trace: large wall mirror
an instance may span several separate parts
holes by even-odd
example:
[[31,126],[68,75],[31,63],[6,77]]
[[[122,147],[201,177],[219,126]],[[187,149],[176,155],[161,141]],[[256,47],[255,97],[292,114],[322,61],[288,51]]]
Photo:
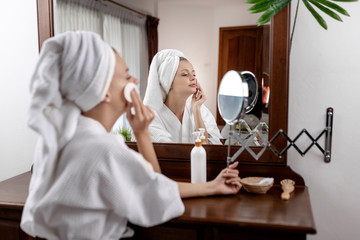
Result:
[[[273,136],[279,129],[283,129],[287,132],[288,106],[288,77],[289,59],[288,55],[289,21],[289,7],[286,7],[272,19],[270,24],[269,55],[270,62],[268,67],[269,69],[270,85],[271,91],[268,108],[268,113],[269,137]],[[44,40],[54,35],[53,0],[37,0],[39,41],[39,49]],[[188,159],[192,144],[184,144],[172,143],[168,144],[162,143],[155,143],[154,146],[160,160],[163,159]],[[268,148],[257,162],[246,151],[241,154],[239,158],[240,162],[244,164],[255,164],[257,163],[275,165],[286,165],[286,154],[280,159]],[[207,145],[205,147],[208,153],[208,161],[220,161],[224,160],[225,165],[227,147],[219,145]],[[286,140],[279,138],[272,144],[277,150],[282,150],[286,145]],[[218,83],[218,65],[213,72],[216,86]],[[212,102],[216,105],[216,88],[211,94]],[[127,144],[132,148],[136,148],[136,143]],[[254,152],[260,151],[261,148],[253,147]],[[217,58],[219,53],[217,50],[214,56]],[[233,147],[234,152],[238,147]],[[219,29],[214,29],[214,31],[219,31]],[[251,14],[246,11],[246,14]],[[160,15],[160,22],[162,20]],[[217,108],[215,106],[215,113]]]

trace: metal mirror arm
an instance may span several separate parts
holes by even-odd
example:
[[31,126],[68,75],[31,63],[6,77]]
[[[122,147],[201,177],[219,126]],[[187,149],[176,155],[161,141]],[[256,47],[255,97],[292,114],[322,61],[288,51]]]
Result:
[[230,124],[229,136],[228,143],[227,159],[227,169],[232,161],[232,157],[230,156],[231,144],[232,135],[234,134],[233,129],[233,125]]
[[333,121],[333,108],[329,107],[331,108],[327,108],[327,116],[326,125],[325,148],[325,154],[324,152],[325,157],[324,161],[328,164],[331,160],[331,151],[332,139]]
[[[265,151],[269,143],[265,137],[263,137],[261,132],[254,128],[250,133],[245,139],[242,139],[240,135],[234,134],[234,132],[231,127],[230,130],[229,136],[228,155],[227,157],[228,161],[228,165],[236,160],[243,151],[246,150],[251,154],[254,159],[258,160],[262,155]],[[235,137],[237,141],[241,144],[241,148],[231,157],[230,156],[230,146],[231,140],[233,136]],[[259,145],[263,148],[256,154],[250,147],[250,143],[256,140],[257,136],[261,137],[262,143]]]
[[[251,149],[252,148],[248,148],[250,143],[254,140],[257,135],[257,133],[251,133],[245,140],[241,139],[240,135],[234,134],[234,131],[232,125],[230,125],[230,130],[229,134],[228,147],[227,166],[227,167],[238,158],[238,156],[246,149],[257,161],[264,151],[265,151],[266,147],[262,150],[261,149],[260,154],[259,156],[254,153]],[[232,157],[230,156],[231,140],[233,136],[234,136],[241,145],[241,147]],[[265,142],[266,143],[267,143],[266,139]]]
[[[331,148],[332,138],[333,124],[333,120],[334,112],[332,107],[327,108],[326,127],[316,138],[312,137],[306,129],[304,129],[292,140],[281,128],[268,142],[262,135],[258,128],[260,124],[253,129],[250,133],[245,140],[241,139],[240,135],[234,134],[234,129],[233,131],[231,124],[230,127],[227,163],[228,166],[237,159],[242,152],[246,149],[250,153],[254,159],[258,160],[266,149],[268,146],[272,151],[272,152],[280,158],[292,147],[302,156],[303,156],[315,145],[321,152],[324,156],[325,163],[329,163],[331,160]],[[279,152],[272,144],[277,138],[282,135],[289,143],[283,150]],[[311,144],[303,151],[296,145],[296,141],[304,134],[311,140]],[[262,147],[261,151],[256,154],[252,150],[249,145],[258,135],[262,141]],[[232,137],[234,137],[238,140],[241,145],[241,147],[231,158],[230,153],[230,146]],[[325,135],[325,151],[318,142],[323,135]]]

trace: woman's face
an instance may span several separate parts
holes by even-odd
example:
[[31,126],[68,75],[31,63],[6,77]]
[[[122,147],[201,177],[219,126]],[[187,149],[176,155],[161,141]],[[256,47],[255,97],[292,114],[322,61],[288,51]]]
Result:
[[197,81],[195,71],[191,63],[185,60],[181,60],[180,62],[171,87],[171,90],[176,92],[178,94],[184,95],[188,95],[188,96],[195,93],[196,91],[197,85]]
[[128,104],[124,96],[124,89],[127,84],[127,83],[132,82],[136,84],[138,84],[138,80],[131,75],[129,74],[128,69],[129,70],[123,58],[122,58],[116,53],[115,52],[116,58],[116,63],[112,80],[109,89],[109,98],[113,108],[116,111],[120,111],[122,115],[126,110],[127,104]]

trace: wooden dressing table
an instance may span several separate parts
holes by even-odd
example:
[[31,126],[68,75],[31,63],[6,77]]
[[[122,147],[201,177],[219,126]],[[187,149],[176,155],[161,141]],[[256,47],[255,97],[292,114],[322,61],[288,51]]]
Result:
[[[164,224],[150,228],[144,228],[136,226],[132,226],[137,234],[132,239],[227,239],[274,239],[278,240],[285,239],[306,239],[306,235],[316,233],[315,224],[313,218],[308,189],[304,184],[302,177],[292,171],[289,167],[281,165],[277,166],[245,164],[239,165],[240,177],[253,176],[273,176],[277,184],[282,178],[290,178],[296,181],[296,188],[289,201],[284,201],[280,199],[281,191],[280,186],[275,184],[265,195],[257,195],[248,193],[243,189],[235,196],[220,196],[184,199],[185,211],[183,215]],[[17,239],[33,239],[20,230],[21,213],[28,193],[28,186],[31,176],[30,171],[9,179],[0,183],[0,239],[8,240]],[[190,163],[188,159],[184,158],[191,149],[192,144],[182,146],[183,153],[176,159],[166,159],[161,157],[166,150],[175,151],[179,147],[175,144],[157,144],[155,148],[159,157],[159,161],[164,174],[178,181],[189,181]],[[208,179],[213,179],[225,165],[224,161],[208,157]],[[128,143],[130,147],[136,150],[136,144]],[[219,154],[223,154],[219,148]]]

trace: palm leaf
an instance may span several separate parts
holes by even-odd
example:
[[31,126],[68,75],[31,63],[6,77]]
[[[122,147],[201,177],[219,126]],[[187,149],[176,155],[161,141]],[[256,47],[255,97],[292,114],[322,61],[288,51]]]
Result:
[[255,10],[251,10],[250,13],[255,14],[253,13],[258,13],[266,11],[269,7],[269,6],[261,8]]
[[262,16],[261,15],[257,22],[258,26],[262,25],[270,21],[271,17],[272,17],[284,8],[291,0],[275,0],[269,7]]
[[310,4],[308,1],[309,0],[302,0],[304,4],[306,7],[315,18],[321,26],[325,29],[327,29],[327,24],[325,20],[320,16]]
[[274,13],[273,9],[269,8],[270,9],[266,10],[264,14],[260,17],[259,18],[257,21],[257,25],[259,26],[264,24],[270,21],[271,17],[275,15],[277,13]]
[[[255,11],[259,9],[263,9],[265,10],[261,10],[263,11],[267,10],[274,1],[275,3],[275,0],[263,0],[259,2],[258,2],[248,9],[248,10],[252,12]],[[257,11],[260,12],[261,12],[261,11]]]
[[255,3],[256,5],[256,3],[264,1],[265,0],[247,0],[246,3],[253,4]]
[[[339,21],[343,21],[338,14],[333,11],[335,11],[346,16],[350,16],[347,11],[338,5],[330,1],[341,2],[355,2],[359,0],[302,0],[304,4],[320,25],[325,29],[327,29],[327,24],[325,20],[321,16],[312,6],[311,4],[317,7],[317,8],[331,17]],[[264,12],[257,21],[258,26],[262,25],[270,21],[270,19],[280,11],[292,1],[290,0],[248,0],[245,2],[254,5],[248,9],[251,13],[255,13]]]
[[342,2],[355,2],[359,0],[333,0],[331,1]]
[[339,15],[334,12],[328,8],[325,7],[315,0],[307,0],[319,9],[328,15],[336,20],[341,21],[342,21],[342,20]]
[[348,16],[350,16],[347,11],[338,5],[327,0],[317,0],[317,2],[318,2],[342,14]]

